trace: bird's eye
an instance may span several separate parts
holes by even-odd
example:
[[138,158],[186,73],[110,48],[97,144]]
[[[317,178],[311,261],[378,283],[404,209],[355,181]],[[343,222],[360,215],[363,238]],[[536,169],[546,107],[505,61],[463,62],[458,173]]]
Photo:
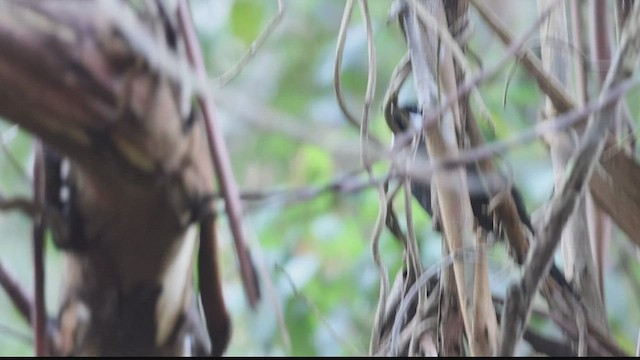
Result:
[[390,116],[387,120],[389,128],[395,133],[401,133],[410,130],[416,130],[421,128],[422,124],[422,117],[421,113],[416,105],[409,105],[405,106],[391,106]]

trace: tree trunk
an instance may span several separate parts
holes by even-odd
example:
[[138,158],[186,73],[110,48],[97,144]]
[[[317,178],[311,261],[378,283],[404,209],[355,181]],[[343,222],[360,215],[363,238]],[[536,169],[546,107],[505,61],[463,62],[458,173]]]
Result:
[[[53,149],[49,154],[55,166],[54,151],[62,155],[59,166],[70,171],[47,172],[48,180],[60,183],[69,196],[61,197],[60,188],[48,192],[47,209],[62,216],[44,219],[53,230],[56,243],[64,250],[65,261],[63,297],[58,320],[59,336],[53,339],[54,353],[61,355],[182,355],[208,353],[210,346],[197,305],[198,299],[193,287],[193,256],[198,242],[196,222],[212,215],[208,200],[213,190],[213,175],[201,118],[191,101],[195,91],[175,70],[188,69],[184,44],[173,9],[158,2],[124,3],[112,1],[17,1],[1,0],[0,8],[0,115],[33,133]],[[220,337],[212,346],[220,354],[225,347],[229,331],[228,317],[218,290],[216,315],[209,332]]]

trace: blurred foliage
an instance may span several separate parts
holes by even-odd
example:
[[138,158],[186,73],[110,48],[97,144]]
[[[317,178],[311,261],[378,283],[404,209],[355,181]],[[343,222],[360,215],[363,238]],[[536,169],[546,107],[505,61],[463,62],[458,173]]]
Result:
[[[335,100],[333,77],[337,37],[345,1],[285,1],[286,12],[282,22],[238,77],[224,87],[214,89],[218,111],[228,142],[235,173],[241,189],[278,194],[259,201],[246,201],[245,224],[263,284],[263,300],[256,311],[250,310],[243,296],[231,241],[224,217],[220,222],[221,252],[225,297],[233,319],[233,335],[227,355],[366,355],[378,294],[380,277],[372,262],[370,239],[380,206],[375,188],[345,194],[326,192],[308,201],[285,200],[281,191],[320,186],[361,168],[359,131],[347,124]],[[277,12],[277,1],[256,0],[191,0],[192,8],[212,79],[233,66]],[[479,88],[491,117],[479,119],[488,141],[504,139],[531,126],[536,121],[543,98],[531,78],[520,68],[513,73],[503,107],[505,83],[509,69],[504,69],[499,76]],[[640,317],[637,289],[640,269],[634,256],[629,261],[629,270],[617,265],[616,257],[630,256],[625,236],[617,232],[607,265],[606,300],[615,336],[629,351],[633,351]],[[371,132],[389,145],[392,137],[381,115],[381,101],[393,68],[406,50],[396,22],[387,23],[387,14],[391,1],[369,1],[377,54],[377,81]],[[530,212],[538,208],[552,193],[552,170],[546,149],[538,142],[520,146],[495,161],[512,175],[524,195]],[[356,5],[348,34],[342,67],[343,88],[351,113],[360,114],[367,80],[366,33],[359,9]],[[29,290],[32,284],[29,220],[13,212],[0,213],[0,260]],[[14,157],[28,175],[32,160],[31,137],[7,122],[0,122],[0,134],[10,153],[0,152],[0,190],[3,194],[30,196],[30,182],[10,164],[9,156]],[[32,346],[10,331],[15,331],[30,337],[27,326],[0,290],[0,355],[32,355]],[[440,237],[431,230],[430,220],[418,205],[411,206],[425,266],[437,266],[440,256]],[[476,29],[469,46],[483,62],[482,67],[490,67],[501,55],[504,48],[475,17],[471,17]],[[492,252],[492,286],[497,294],[502,294],[509,280],[518,275],[500,245]],[[61,255],[49,244],[47,251],[47,306],[52,315],[57,308]],[[381,237],[381,253],[392,280],[402,263],[402,247],[386,230]],[[532,22],[535,11],[514,12],[515,33]],[[402,193],[393,204],[401,220],[404,216],[404,203]],[[558,332],[548,322],[533,317],[535,327]],[[402,91],[403,101],[412,101],[411,85]],[[383,174],[388,164],[377,164],[375,174]],[[638,104],[632,102],[632,114],[638,114]]]

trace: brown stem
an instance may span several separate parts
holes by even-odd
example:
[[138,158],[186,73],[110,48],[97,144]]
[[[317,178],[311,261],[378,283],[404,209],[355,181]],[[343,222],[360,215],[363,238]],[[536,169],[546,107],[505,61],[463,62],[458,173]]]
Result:
[[[40,357],[48,355],[46,332],[46,323],[47,319],[45,305],[45,298],[44,293],[45,289],[44,266],[44,226],[42,216],[39,216],[34,219],[32,227],[33,256],[34,266],[34,305],[32,309],[34,313],[32,317],[35,343],[35,355]],[[43,150],[41,145],[36,141],[35,150],[35,157],[33,174],[34,178],[33,183],[33,190],[34,202],[37,204],[43,204],[43,188],[44,184],[43,177]]]
[[[575,104],[565,87],[554,77],[550,75],[544,70],[540,60],[531,51],[524,49],[521,42],[529,37],[527,36],[519,41],[515,41],[508,29],[496,15],[482,2],[477,0],[473,0],[472,3],[481,16],[491,28],[510,49],[506,52],[511,56],[514,54],[518,56],[519,60],[535,79],[541,89],[549,97],[557,111],[561,113],[573,108]],[[535,28],[530,31],[538,30],[543,21],[549,17],[550,11],[558,5],[558,2],[554,2],[551,6],[544,11],[540,13],[539,20],[534,24]]]
[[[233,174],[225,141],[215,119],[215,108],[210,90],[207,86],[205,90],[206,96],[198,95],[198,101],[204,115],[206,127],[206,134],[210,152],[213,162],[217,179],[223,196],[225,200],[226,208],[235,245],[245,292],[251,306],[256,306],[260,296],[258,283],[245,240],[245,236],[241,225],[242,213],[239,192]],[[189,60],[194,67],[196,72],[201,79],[206,79],[206,71],[202,54],[187,3],[180,0],[178,9],[181,28],[184,33]]]

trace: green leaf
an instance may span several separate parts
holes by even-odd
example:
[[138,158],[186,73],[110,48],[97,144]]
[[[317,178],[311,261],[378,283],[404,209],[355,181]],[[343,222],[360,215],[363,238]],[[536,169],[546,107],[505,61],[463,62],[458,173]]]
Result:
[[314,183],[321,183],[330,177],[333,172],[333,162],[329,153],[323,149],[312,145],[303,145],[296,157],[296,159],[304,174],[304,178],[309,182]]
[[261,2],[248,0],[238,0],[235,1],[231,11],[231,29],[233,34],[247,45],[251,44],[260,32],[264,17],[264,10]]

